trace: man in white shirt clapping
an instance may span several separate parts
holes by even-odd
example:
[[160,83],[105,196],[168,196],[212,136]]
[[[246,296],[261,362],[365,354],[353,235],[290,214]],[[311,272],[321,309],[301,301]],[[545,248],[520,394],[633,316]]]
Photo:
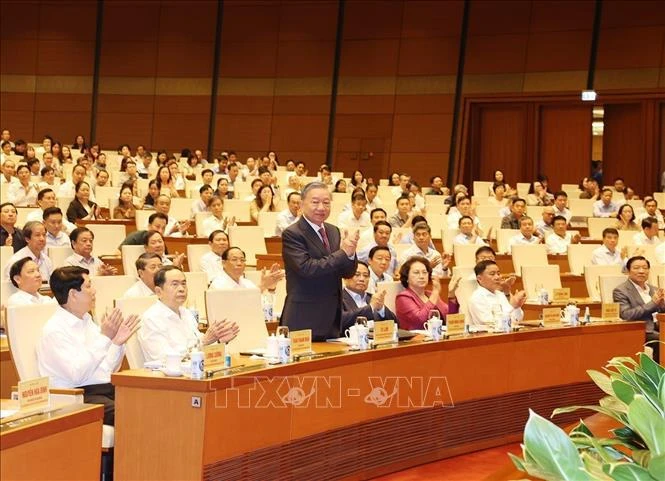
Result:
[[469,316],[469,324],[476,327],[495,328],[497,317],[510,316],[517,321],[521,321],[524,315],[522,308],[527,298],[525,291],[518,291],[507,298],[502,289],[502,280],[499,268],[495,261],[489,260],[483,260],[478,263],[474,269],[479,286],[475,289],[468,302]]
[[84,388],[84,402],[104,405],[104,424],[114,425],[114,387],[110,382],[111,374],[117,370],[121,363],[124,355],[124,345],[138,326],[138,316],[130,316],[125,319],[117,308],[105,315],[98,326],[89,313],[93,308],[95,300],[95,290],[92,286],[87,269],[74,266],[67,266],[55,270],[50,280],[50,286],[59,305],[56,311],[43,328],[42,336],[37,345],[37,358],[40,375],[49,376],[51,386],[62,388]]

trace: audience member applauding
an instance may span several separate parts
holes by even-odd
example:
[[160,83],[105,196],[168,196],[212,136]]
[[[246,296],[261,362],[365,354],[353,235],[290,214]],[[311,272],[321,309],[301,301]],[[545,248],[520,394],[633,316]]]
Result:
[[[205,272],[208,278],[208,283],[210,283],[214,277],[222,273],[223,272],[222,261],[222,255],[229,247],[229,239],[227,234],[221,230],[215,230],[208,236],[208,240],[210,251],[200,256],[198,268],[190,264],[190,270],[199,270]],[[194,262],[190,258],[189,263]]]
[[397,317],[389,308],[385,306],[385,299],[386,291],[382,290],[373,294],[367,292],[370,276],[368,264],[358,261],[355,274],[350,278],[345,280],[345,287],[342,293],[342,319],[341,330],[343,331],[354,324],[357,317],[361,316],[370,320],[379,321],[388,319],[397,321]]
[[474,271],[479,285],[474,291],[468,301],[469,321],[469,326],[494,329],[499,315],[501,320],[504,316],[509,316],[520,322],[524,316],[522,309],[527,297],[524,291],[517,292],[508,299],[502,288],[502,279],[498,265],[492,260],[482,260],[475,266]]
[[617,217],[617,212],[619,209],[619,205],[612,201],[613,194],[612,190],[608,188],[604,188],[601,193],[600,199],[593,203],[593,217]]
[[451,256],[447,254],[442,255],[431,246],[431,228],[424,222],[419,222],[413,228],[414,245],[410,248],[404,251],[401,258],[400,263],[404,263],[409,259],[415,257],[421,258],[422,257],[428,260],[435,276],[444,276],[448,275],[449,267],[451,260]]
[[[60,185],[57,195],[58,199],[66,198],[70,198],[74,199],[76,196],[76,187],[80,182],[85,181],[87,172],[85,166],[78,164],[72,169],[72,179],[67,181]],[[94,193],[90,192],[89,201],[94,203],[95,199]]]
[[495,182],[492,187],[493,196],[489,196],[487,200],[489,205],[494,205],[498,208],[505,208],[508,204],[508,198],[506,198],[505,193],[506,192],[504,184]]
[[45,252],[46,242],[46,231],[44,225],[40,222],[29,222],[25,224],[22,234],[26,241],[26,246],[16,252],[9,259],[3,275],[4,279],[9,280],[9,271],[12,265],[19,260],[28,257],[34,261],[38,266],[43,280],[48,280],[53,272],[53,267],[52,262],[47,256]]
[[163,233],[165,237],[180,237],[186,234],[192,222],[188,219],[180,222],[169,214],[171,205],[171,198],[168,196],[160,194],[155,201],[155,211],[163,214],[167,216],[168,221]]
[[529,191],[527,197],[527,205],[534,206],[548,206],[552,205],[553,201],[551,194],[548,193],[546,189],[540,181],[534,181],[530,186]]
[[119,368],[124,355],[124,345],[138,326],[138,319],[135,315],[123,318],[119,310],[115,309],[105,315],[98,326],[93,320],[89,312],[93,309],[95,301],[95,289],[91,286],[88,270],[78,267],[69,266],[56,269],[50,280],[50,287],[59,305],[56,311],[43,328],[42,335],[37,345],[37,358],[40,375],[50,377],[50,386],[56,388],[84,388],[84,403],[104,404],[104,424],[114,425],[114,387],[110,381],[111,374]]
[[283,231],[289,226],[296,222],[301,214],[301,203],[302,205],[301,195],[299,192],[293,191],[287,195],[287,208],[282,211],[277,215],[276,222],[276,228],[275,235],[281,237]]
[[11,203],[7,202],[0,205],[0,245],[5,246],[11,246],[16,253],[27,245],[22,231],[16,228],[17,216],[17,208]]
[[[389,244],[392,231],[392,228],[389,223],[384,220],[379,220],[375,222],[373,229],[374,236],[371,242],[367,243],[362,249],[358,250],[357,256],[359,260],[369,263],[371,250],[376,246],[388,249],[391,256],[390,262],[386,269],[386,274],[391,277],[393,276],[397,268],[398,259],[397,258],[397,253],[394,247]],[[381,208],[380,212],[383,212],[385,218],[385,213]],[[373,213],[380,213],[376,209]]]
[[385,246],[377,246],[379,245],[373,247],[369,252],[367,264],[368,264],[370,277],[369,282],[366,289],[369,294],[374,294],[377,290],[377,283],[382,282],[393,281],[392,275],[387,274],[394,260],[393,256],[389,248]]
[[36,203],[38,191],[38,188],[36,184],[30,182],[31,178],[31,173],[29,169],[26,165],[19,165],[16,172],[19,182],[9,184],[7,196],[8,200],[18,207],[29,207],[37,205]]
[[159,212],[157,212],[150,215],[148,219],[147,230],[138,230],[131,233],[125,238],[119,247],[120,250],[123,245],[144,245],[148,233],[152,231],[156,231],[163,234],[169,219],[166,215]]
[[150,207],[154,207],[156,201],[159,195],[160,189],[159,189],[157,180],[154,179],[149,181],[148,188],[148,192],[144,199],[144,206]]
[[661,243],[661,240],[659,236],[658,222],[655,217],[646,217],[641,222],[642,231],[633,236],[633,245],[657,245]]
[[89,229],[85,227],[79,227],[70,234],[71,246],[74,252],[71,256],[67,257],[64,261],[65,265],[78,266],[88,270],[94,276],[98,276],[113,275],[117,274],[117,268],[104,263],[96,256],[92,256],[94,237],[94,233]]
[[[654,314],[665,312],[665,290],[648,284],[650,268],[650,262],[643,256],[634,256],[629,259],[627,263],[628,279],[613,290],[613,301],[620,304],[620,319],[628,321],[638,320],[646,322],[646,331],[645,336],[646,342],[659,340],[659,334],[654,321]],[[659,342],[649,344],[653,349],[653,358],[655,362],[659,362]]]
[[46,229],[46,247],[69,247],[71,242],[69,235],[64,231],[65,221],[61,209],[58,207],[50,207],[43,211],[43,222]]
[[[246,255],[239,247],[229,247],[222,255],[222,264],[223,268],[222,272],[214,277],[210,284],[210,289],[256,288],[255,284],[244,276],[246,264]],[[277,283],[284,278],[285,274],[278,264],[274,263],[269,270],[264,268],[261,273],[261,281],[258,287],[262,292],[267,290],[273,292],[275,291]]]
[[451,208],[451,212],[449,212],[447,219],[449,229],[455,229],[459,227],[459,220],[464,216],[470,217],[473,221],[474,226],[476,230],[476,234],[480,234],[481,229],[480,222],[477,216],[475,215],[470,196],[460,195],[457,200],[455,209]]
[[155,291],[159,300],[148,309],[142,316],[142,326],[138,334],[141,347],[146,361],[164,360],[167,354],[176,352],[185,355],[189,349],[200,344],[207,345],[218,341],[225,343],[234,339],[239,331],[237,324],[224,320],[209,319],[209,327],[205,334],[199,333],[198,324],[191,311],[183,307],[187,299],[188,291],[186,277],[179,267],[171,266],[164,266],[154,276]]
[[644,206],[644,211],[637,217],[636,222],[640,222],[645,218],[649,217],[653,217],[657,219],[658,225],[658,229],[665,229],[665,222],[662,214],[658,208],[658,204],[656,200],[652,197],[646,197],[643,202]]
[[150,253],[142,253],[135,262],[138,278],[137,282],[133,285],[123,294],[123,298],[143,297],[155,295],[154,288],[154,276],[158,270],[162,267],[162,262],[159,255]]
[[459,229],[460,233],[453,238],[453,244],[464,245],[486,245],[485,241],[478,235],[476,227],[474,225],[474,221],[472,217],[465,215],[459,218]]
[[[57,207],[56,193],[50,188],[44,188],[38,194],[37,199],[37,203],[41,210],[35,210],[27,215],[26,221],[40,221],[45,220],[44,213],[48,208]],[[62,223],[63,230],[66,234],[72,231],[76,228],[76,225],[63,218]]]
[[361,231],[370,227],[371,227],[370,216],[366,209],[367,201],[361,188],[352,194],[351,209],[340,213],[337,220],[337,226],[341,229],[355,229]]
[[626,252],[619,251],[617,248],[619,237],[618,229],[612,228],[605,228],[602,233],[602,237],[603,245],[595,249],[592,254],[591,263],[595,265],[623,265]]
[[[438,310],[442,317],[449,312],[448,305],[440,299],[441,287],[440,279],[432,274],[432,269],[428,260],[423,257],[411,257],[400,267],[400,280],[405,289],[396,296],[396,313],[400,328],[411,330],[416,329],[424,329],[423,324],[429,319],[430,311],[434,309]],[[426,287],[431,280],[433,289],[426,292]]]
[[510,238],[509,243],[509,248],[512,253],[512,245],[532,245],[542,243],[542,238],[535,235],[533,221],[530,217],[526,216],[520,217],[520,234],[517,235]]
[[255,198],[250,205],[250,216],[254,222],[258,222],[259,212],[276,212],[277,210],[272,187],[264,183],[260,188]]
[[575,243],[579,243],[581,239],[579,234],[572,234],[571,232],[567,232],[567,222],[564,216],[555,216],[553,220],[553,233],[546,238],[545,243],[547,248],[548,254],[567,254],[568,245]]
[[525,215],[526,203],[524,199],[518,198],[513,198],[510,207],[510,214],[506,216],[502,219],[501,225],[501,229],[520,229],[520,219]]
[[113,211],[113,219],[135,219],[136,215],[136,207],[133,203],[133,191],[132,184],[122,184],[119,194],[118,204]]
[[568,198],[567,193],[563,191],[559,191],[554,194],[554,201],[553,208],[555,216],[563,216],[569,224],[572,217],[572,213],[566,206]]
[[184,254],[175,253],[172,260],[166,255],[166,246],[162,234],[157,231],[148,231],[148,232],[145,238],[144,246],[147,253],[153,253],[159,255],[163,265],[174,265],[181,268],[184,258]]
[[212,196],[208,202],[208,209],[211,213],[211,215],[205,218],[202,224],[203,236],[208,236],[213,232],[217,230],[221,230],[228,233],[228,227],[232,226],[236,224],[235,217],[228,218],[223,216],[223,211],[224,199],[218,196]]
[[541,238],[545,239],[554,232],[553,224],[554,216],[554,208],[550,206],[543,208],[542,215],[542,219],[537,222],[535,226],[536,231]]
[[412,219],[415,214],[412,210],[411,203],[407,193],[397,198],[396,201],[397,212],[390,217],[388,221],[394,229],[403,227],[407,228],[411,228]]
[[56,302],[53,298],[39,294],[39,290],[42,286],[42,276],[36,263],[28,257],[26,257],[14,263],[10,268],[10,282],[19,290],[10,296],[7,301],[7,306],[28,305],[35,305]]
[[75,191],[75,197],[70,204],[67,210],[67,218],[70,222],[74,223],[79,220],[91,220],[98,219],[100,215],[100,209],[95,203],[90,200],[91,191],[88,182],[83,181],[76,184]]
[[617,214],[617,222],[616,226],[617,230],[639,231],[640,229],[635,220],[635,215],[632,207],[628,204],[624,204],[618,209]]
[[198,213],[208,212],[208,204],[214,193],[214,189],[209,185],[203,184],[199,189],[199,194],[200,198],[192,203],[191,212],[193,216]]

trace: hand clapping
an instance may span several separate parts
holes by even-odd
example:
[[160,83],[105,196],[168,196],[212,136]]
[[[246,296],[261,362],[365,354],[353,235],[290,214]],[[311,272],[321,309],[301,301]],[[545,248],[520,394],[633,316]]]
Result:
[[354,256],[357,248],[357,244],[359,239],[359,232],[360,231],[356,230],[352,233],[345,229],[344,231],[342,240],[340,248],[346,253],[348,257]]

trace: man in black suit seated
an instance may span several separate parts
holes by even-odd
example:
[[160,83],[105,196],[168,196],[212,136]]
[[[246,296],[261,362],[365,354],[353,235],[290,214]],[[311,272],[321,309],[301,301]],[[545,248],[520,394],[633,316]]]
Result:
[[358,262],[354,276],[345,281],[345,287],[342,294],[342,332],[355,323],[357,317],[361,316],[365,317],[369,320],[381,321],[382,320],[393,320],[397,321],[395,314],[384,304],[386,291],[382,290],[373,295],[366,293],[370,278],[370,273],[368,265],[361,261]]
[[342,236],[337,227],[325,222],[330,214],[332,199],[328,186],[319,182],[311,182],[302,191],[302,215],[299,220],[285,229],[282,235],[282,254],[284,260],[287,284],[286,288],[287,294],[280,324],[288,326],[290,330],[312,329],[312,340],[319,341],[339,337],[341,328],[342,296],[341,279],[352,276],[356,269],[356,251],[359,235],[358,230],[350,232],[345,230]]
[[[616,287],[613,292],[613,300],[620,305],[620,318],[627,321],[636,320],[645,321],[646,325],[645,342],[658,340],[659,333],[655,326],[654,313],[665,312],[665,290],[651,285],[647,282],[649,277],[650,267],[649,261],[644,256],[634,256],[627,261],[628,280]],[[653,360],[659,363],[659,343],[652,343],[648,345],[653,348]]]

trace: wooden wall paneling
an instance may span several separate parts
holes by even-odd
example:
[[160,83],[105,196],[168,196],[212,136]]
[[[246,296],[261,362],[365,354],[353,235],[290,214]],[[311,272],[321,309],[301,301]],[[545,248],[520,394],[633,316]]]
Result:
[[628,185],[633,186],[637,193],[642,194],[650,189],[648,187],[656,176],[652,166],[647,165],[645,157],[646,152],[644,134],[643,107],[642,103],[631,103],[611,104],[605,103],[604,108],[603,167],[604,184],[611,183],[615,177],[623,177]]
[[559,190],[561,183],[574,183],[587,174],[590,168],[592,135],[592,105],[556,105],[544,103],[538,106],[539,119],[537,124],[538,150],[538,173],[545,173],[549,178],[550,190]]
[[[659,147],[659,173],[665,172],[665,102],[658,102],[659,120],[659,126],[657,132],[659,132],[658,137]],[[660,183],[658,186],[660,191]],[[660,176],[658,181],[660,182]]]

